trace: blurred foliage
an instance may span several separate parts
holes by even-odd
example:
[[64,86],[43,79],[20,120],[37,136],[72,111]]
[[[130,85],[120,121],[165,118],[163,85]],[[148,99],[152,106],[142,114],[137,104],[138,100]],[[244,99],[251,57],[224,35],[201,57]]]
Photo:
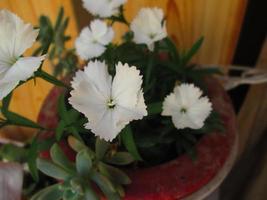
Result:
[[65,9],[61,8],[58,14],[58,16],[55,24],[53,26],[49,17],[45,16],[41,16],[39,20],[39,35],[37,39],[40,43],[40,47],[34,52],[34,56],[40,54],[44,49],[49,48],[48,57],[52,65],[54,74],[57,77],[63,77],[70,73],[74,73],[77,68],[78,64],[78,59],[75,53],[74,49],[66,48],[66,43],[72,38],[65,34],[69,22],[69,18],[64,16],[64,10]]

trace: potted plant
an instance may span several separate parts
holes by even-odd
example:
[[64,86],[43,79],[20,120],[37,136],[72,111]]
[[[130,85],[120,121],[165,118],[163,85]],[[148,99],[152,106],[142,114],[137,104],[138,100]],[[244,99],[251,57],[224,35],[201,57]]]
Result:
[[[33,195],[31,200],[58,199],[86,199],[91,200],[104,198],[108,199],[145,200],[168,200],[185,198],[202,199],[221,182],[231,167],[235,156],[237,139],[234,112],[229,98],[218,81],[211,74],[221,74],[218,69],[211,68],[205,69],[190,63],[191,58],[195,55],[203,42],[202,37],[187,51],[179,51],[167,33],[163,10],[156,8],[142,8],[132,22],[126,21],[123,11],[124,0],[120,1],[113,0],[108,2],[103,1],[83,0],[84,7],[95,17],[88,26],[83,29],[75,42],[75,50],[65,48],[65,42],[70,38],[64,34],[68,22],[62,8],[54,27],[47,16],[40,17],[39,34],[31,25],[25,24],[18,16],[5,10],[0,11],[0,32],[3,36],[4,43],[0,45],[1,60],[0,81],[1,92],[0,96],[3,100],[1,126],[17,125],[35,128],[39,131],[31,142],[25,146],[28,166],[34,180],[39,180],[38,184],[30,184],[32,189],[27,192]],[[33,122],[8,109],[13,89],[38,76],[56,85],[47,98],[39,114],[38,123]],[[121,44],[112,43],[115,32],[112,28],[113,23],[123,23],[129,27],[129,31],[123,36]],[[55,68],[55,77],[41,70],[43,59],[49,59]],[[36,37],[40,44],[33,57],[21,57],[24,51],[34,43]],[[64,77],[61,81],[58,77]]]

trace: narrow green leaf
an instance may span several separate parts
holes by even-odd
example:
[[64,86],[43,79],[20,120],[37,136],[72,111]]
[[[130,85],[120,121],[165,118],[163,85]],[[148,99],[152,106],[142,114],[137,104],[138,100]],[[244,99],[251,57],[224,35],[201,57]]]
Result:
[[101,160],[103,158],[109,147],[109,143],[104,140],[103,140],[98,137],[96,140],[95,148],[96,154],[97,159]]
[[12,92],[10,93],[5,97],[3,98],[2,103],[2,107],[1,112],[3,113],[4,117],[8,111],[9,106],[12,96]]
[[79,152],[76,157],[76,168],[78,172],[80,175],[80,176],[84,177],[88,177],[90,176],[90,172],[92,167],[92,161],[90,156],[86,150],[83,150]]
[[44,129],[43,127],[36,123],[31,120],[28,119],[22,116],[10,111],[9,111],[5,113],[5,117],[6,117],[10,124],[21,126],[34,128],[39,129]]
[[67,180],[70,176],[70,174],[61,167],[51,162],[51,161],[39,158],[37,160],[37,166],[40,171],[41,171],[45,174],[51,177],[61,180]]
[[202,37],[196,41],[188,52],[185,52],[187,53],[183,56],[182,61],[182,65],[185,66],[198,51],[202,44],[204,40],[204,37]]
[[63,135],[65,128],[66,124],[65,126],[65,121],[61,120],[58,124],[56,130],[56,140],[59,141],[60,141]]
[[148,105],[147,109],[148,111],[148,115],[153,115],[160,114],[162,111],[162,102],[155,102],[157,103],[152,103]]
[[131,125],[127,125],[123,130],[121,134],[122,141],[127,150],[128,150],[135,160],[137,160],[141,161],[142,159],[137,149],[133,136],[132,130],[130,126]]
[[29,150],[27,156],[27,161],[29,169],[30,172],[33,178],[36,182],[39,180],[39,176],[38,172],[37,165],[36,161],[38,156],[38,148],[37,137],[35,137],[32,142]]
[[135,160],[131,154],[127,152],[118,152],[111,157],[106,157],[105,160],[106,162],[117,165],[126,165],[130,164],[135,161]]
[[172,40],[168,37],[164,39],[165,44],[166,44],[171,55],[173,59],[174,60],[178,60],[179,58],[179,56],[176,46]]
[[39,70],[35,72],[35,76],[38,77],[39,77],[55,85],[60,87],[64,87],[68,89],[71,88],[59,80],[57,79],[53,76],[44,71],[40,70]]
[[99,169],[102,174],[107,177],[113,182],[118,183],[116,184],[121,184],[126,185],[131,183],[131,181],[129,177],[121,170],[112,166],[106,164],[102,162],[100,162],[99,165]]
[[75,171],[74,165],[71,163],[58,144],[54,144],[51,148],[50,150],[50,154],[53,161],[55,163],[67,171],[71,173],[74,173]]
[[196,73],[196,74],[204,76],[202,75],[215,75],[213,74],[221,75],[223,74],[221,70],[218,68],[213,67],[213,68],[211,67],[209,68],[200,68],[194,69],[193,68],[192,73]]
[[61,7],[60,8],[56,21],[55,25],[54,30],[58,30],[59,27],[62,22],[62,21],[64,14],[64,9],[65,8]]
[[65,95],[63,94],[62,96],[61,94],[58,100],[58,111],[60,118],[64,120],[66,123],[66,125],[69,125],[68,114],[68,113],[65,103]]

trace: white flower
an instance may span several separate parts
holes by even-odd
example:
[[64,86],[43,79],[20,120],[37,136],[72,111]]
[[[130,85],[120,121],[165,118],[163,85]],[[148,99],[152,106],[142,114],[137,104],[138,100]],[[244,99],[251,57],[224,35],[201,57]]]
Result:
[[103,17],[103,18],[112,16],[118,14],[119,10],[119,7],[125,3],[126,3],[127,0],[83,0],[83,5],[85,9],[95,16]]
[[151,51],[154,49],[154,43],[166,37],[167,35],[166,27],[166,23],[164,21],[163,23],[164,17],[164,15],[162,10],[158,8],[142,8],[132,22],[130,26],[131,30],[134,32],[134,36],[133,40],[138,44],[146,44]]
[[107,66],[104,62],[96,61],[94,62],[90,61],[83,71],[78,71],[73,79],[72,84],[73,89],[69,101],[72,106],[87,117],[89,122],[85,126],[86,128],[91,130],[95,135],[108,141],[113,140],[126,125],[131,121],[141,119],[146,115],[147,115],[146,106],[144,102],[143,92],[141,88],[142,82],[142,76],[139,75],[140,72],[134,67],[129,67],[128,64],[123,64],[119,62],[116,66],[116,74],[114,78],[111,77],[108,72]]
[[34,30],[32,25],[24,23],[19,17],[12,13],[6,10],[0,10],[0,101],[6,96],[17,86],[19,82],[30,78],[40,65],[42,60],[44,59],[44,56],[38,57],[20,57],[28,48],[32,46],[35,41],[38,34],[38,30]]
[[103,54],[106,49],[105,45],[109,44],[112,40],[114,36],[114,32],[112,28],[112,27],[107,26],[107,24],[103,21],[96,19],[90,23],[90,27],[85,27],[81,32],[78,38],[76,39],[75,44],[76,49],[78,54],[81,58],[85,60],[100,56],[102,54]]
[[192,84],[182,84],[174,88],[174,92],[166,97],[163,103],[163,109],[162,116],[171,116],[174,124],[177,129],[189,128],[194,129],[198,129],[203,127],[205,119],[208,117],[212,109],[211,104],[207,97],[201,97],[202,93],[200,89],[196,87]]

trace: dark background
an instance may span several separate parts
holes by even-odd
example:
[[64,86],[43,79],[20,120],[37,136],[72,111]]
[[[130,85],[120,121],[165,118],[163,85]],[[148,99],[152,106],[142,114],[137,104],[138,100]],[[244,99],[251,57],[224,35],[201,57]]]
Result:
[[[233,60],[233,64],[236,65],[249,66],[253,67],[255,66],[264,41],[266,36],[267,30],[267,0],[249,0],[248,3],[246,12],[239,39],[235,54]],[[235,89],[230,91],[229,93],[232,98],[236,111],[240,109],[247,93],[249,86],[240,86]]]

